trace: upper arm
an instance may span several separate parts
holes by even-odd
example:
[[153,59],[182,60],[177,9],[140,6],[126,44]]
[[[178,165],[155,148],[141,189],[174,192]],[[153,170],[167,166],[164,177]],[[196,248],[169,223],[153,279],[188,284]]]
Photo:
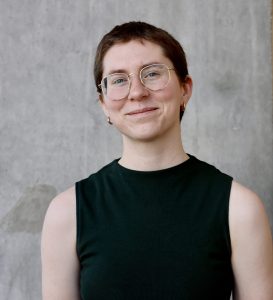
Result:
[[42,291],[44,300],[74,300],[79,299],[79,285],[78,281],[79,273],[79,265],[76,252],[76,215],[75,192],[74,188],[72,188],[54,198],[47,211],[44,222],[41,244],[42,266]]
[[256,194],[236,182],[233,181],[230,198],[230,211],[229,215],[230,231],[232,250],[232,264],[235,282],[235,294],[234,296],[236,300],[273,300],[273,258],[272,239],[270,227],[266,213],[263,204]]

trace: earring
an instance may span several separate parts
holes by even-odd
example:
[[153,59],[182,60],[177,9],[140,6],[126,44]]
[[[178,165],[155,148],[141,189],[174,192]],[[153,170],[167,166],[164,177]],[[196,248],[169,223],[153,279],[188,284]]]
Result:
[[180,106],[180,111],[183,112],[186,110],[186,106],[185,102],[182,103],[184,104]]
[[110,116],[108,116],[107,119],[108,124],[112,125],[113,124],[110,119]]

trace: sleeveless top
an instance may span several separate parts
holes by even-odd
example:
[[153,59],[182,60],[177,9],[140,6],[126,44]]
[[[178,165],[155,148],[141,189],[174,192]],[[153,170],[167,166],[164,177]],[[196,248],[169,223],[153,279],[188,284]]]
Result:
[[188,160],[174,167],[156,171],[138,171],[125,168],[115,160],[88,178],[76,183],[77,243],[77,253],[80,264],[80,291],[82,300],[195,300],[203,299],[229,300],[233,286],[233,278],[231,264],[231,245],[229,233],[228,216],[229,200],[232,178],[222,173],[214,167],[190,155]]

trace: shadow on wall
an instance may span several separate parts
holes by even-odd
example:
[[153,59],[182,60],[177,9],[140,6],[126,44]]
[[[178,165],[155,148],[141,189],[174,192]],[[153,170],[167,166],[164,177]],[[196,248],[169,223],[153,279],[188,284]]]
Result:
[[8,233],[16,233],[23,232],[27,233],[36,234],[40,233],[42,229],[43,221],[47,208],[51,200],[56,196],[57,192],[56,188],[49,185],[41,184],[26,188],[22,196],[17,203],[13,209],[5,216],[3,218],[0,223],[0,229]]
[[4,216],[0,222],[0,281],[1,299],[31,300],[37,299],[41,299],[41,272],[40,249],[40,234],[42,227],[45,213],[50,202],[56,195],[57,191],[55,187],[43,184],[26,188],[22,196],[14,207]]

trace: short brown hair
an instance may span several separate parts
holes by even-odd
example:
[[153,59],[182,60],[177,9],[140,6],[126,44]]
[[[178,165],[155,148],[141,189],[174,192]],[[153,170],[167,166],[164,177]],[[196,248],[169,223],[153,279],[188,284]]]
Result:
[[100,83],[101,83],[103,71],[103,60],[106,53],[111,47],[115,45],[120,43],[124,43],[128,42],[132,40],[145,40],[161,46],[162,49],[165,56],[170,59],[174,66],[177,75],[182,83],[188,74],[188,70],[186,56],[184,51],[182,47],[178,41],[171,35],[166,31],[162,29],[147,23],[138,21],[139,22],[134,21],[115,26],[110,32],[104,35],[97,48],[94,65],[94,77],[96,86],[99,93],[101,93]]

